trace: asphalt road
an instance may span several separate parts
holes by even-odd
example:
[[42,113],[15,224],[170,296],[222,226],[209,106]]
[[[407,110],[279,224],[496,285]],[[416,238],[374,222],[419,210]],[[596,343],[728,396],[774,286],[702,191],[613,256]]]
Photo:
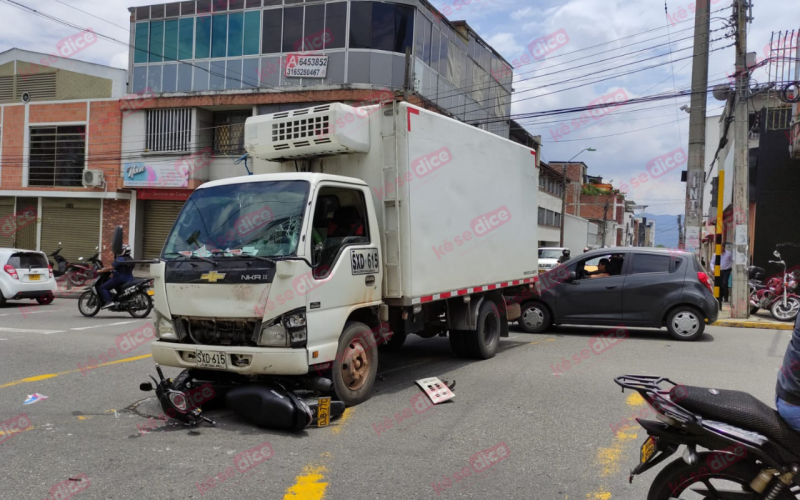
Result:
[[[425,340],[413,337],[399,353],[380,352],[380,376],[371,400],[349,410],[329,427],[294,434],[258,429],[240,420],[227,409],[208,413],[218,424],[191,429],[153,419],[162,413],[152,393],[139,392],[138,384],[154,373],[148,345],[116,344],[121,335],[148,323],[121,314],[101,312],[95,319],[80,316],[75,300],[59,299],[49,306],[21,310],[15,303],[0,309],[0,423],[26,415],[32,427],[17,433],[0,424],[0,460],[4,468],[0,499],[43,499],[69,484],[84,489],[74,498],[113,499],[257,498],[261,499],[444,498],[643,499],[656,472],[650,472],[628,484],[628,470],[636,464],[644,433],[634,426],[616,434],[611,427],[648,409],[640,399],[620,392],[612,377],[625,373],[665,375],[680,383],[749,391],[772,406],[776,373],[791,332],[709,327],[700,342],[673,342],[664,331],[630,330],[629,337],[601,353],[579,356],[604,328],[559,328],[541,336],[512,332],[494,359],[474,363],[453,357],[446,338]],[[455,399],[418,414],[411,408],[420,392],[413,381],[430,376],[456,382]],[[234,468],[242,453],[253,448],[271,450],[270,459],[248,463],[245,473]],[[85,369],[113,347],[116,351],[105,366]],[[35,391],[49,398],[24,407],[24,399]],[[562,363],[577,354],[581,362],[564,369]],[[487,455],[500,459],[482,467]],[[482,472],[468,472],[472,460]],[[226,480],[209,483],[217,475]]]

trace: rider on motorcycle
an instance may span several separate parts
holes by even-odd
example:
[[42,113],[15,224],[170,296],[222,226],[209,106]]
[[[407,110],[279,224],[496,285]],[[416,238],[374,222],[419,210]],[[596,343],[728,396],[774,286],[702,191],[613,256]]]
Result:
[[782,418],[794,429],[800,431],[800,316],[798,314],[792,335],[785,354],[783,364],[779,371],[776,389],[776,406]]
[[107,272],[113,270],[112,276],[106,283],[101,286],[100,293],[103,304],[102,309],[108,309],[118,304],[112,301],[111,290],[128,282],[133,280],[133,265],[127,263],[131,258],[131,250],[128,245],[124,245],[122,254],[116,257],[111,267],[106,267],[98,272]]

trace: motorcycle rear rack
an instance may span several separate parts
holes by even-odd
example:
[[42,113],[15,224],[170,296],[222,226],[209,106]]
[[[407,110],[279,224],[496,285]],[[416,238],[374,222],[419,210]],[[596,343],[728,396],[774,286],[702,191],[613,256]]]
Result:
[[[659,376],[633,375],[623,375],[613,380],[622,387],[622,393],[626,389],[636,390],[648,404],[657,412],[676,421],[686,424],[698,424],[702,418],[678,405],[678,401],[673,400],[670,396],[670,389],[681,386],[668,378]],[[669,383],[669,387],[662,387]]]

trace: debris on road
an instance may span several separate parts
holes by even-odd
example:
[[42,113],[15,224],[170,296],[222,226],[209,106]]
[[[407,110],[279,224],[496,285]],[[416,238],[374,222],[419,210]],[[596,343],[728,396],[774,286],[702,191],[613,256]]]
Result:
[[35,393],[31,395],[28,395],[27,399],[22,403],[25,405],[33,404],[35,403],[49,398],[47,396],[37,393]]
[[[451,399],[455,396],[450,387],[435,377],[430,377],[428,378],[420,379],[415,382],[419,385],[430,399],[434,405]],[[453,389],[455,386],[455,380],[452,385]]]

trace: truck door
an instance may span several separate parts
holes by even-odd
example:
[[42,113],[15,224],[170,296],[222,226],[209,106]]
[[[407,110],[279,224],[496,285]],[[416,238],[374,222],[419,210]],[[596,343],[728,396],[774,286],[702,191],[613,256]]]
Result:
[[381,264],[379,234],[374,234],[372,228],[377,228],[377,221],[374,214],[367,204],[368,188],[334,183],[323,183],[318,187],[309,233],[312,262],[317,267],[310,273],[308,291],[306,295],[309,340],[308,349],[310,353],[318,349],[323,359],[309,359],[311,364],[333,360],[338,346],[338,339],[350,310],[356,305],[375,305],[381,302]]

